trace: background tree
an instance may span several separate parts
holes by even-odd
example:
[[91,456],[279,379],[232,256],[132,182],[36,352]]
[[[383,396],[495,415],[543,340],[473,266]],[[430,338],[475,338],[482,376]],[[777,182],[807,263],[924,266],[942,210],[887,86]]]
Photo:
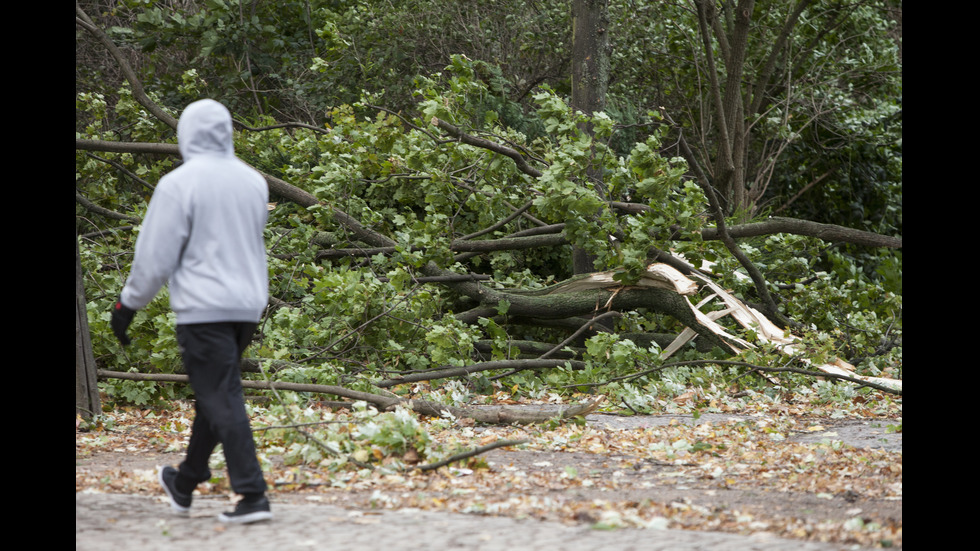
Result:
[[[841,191],[835,182],[852,177],[861,149],[878,151],[877,167],[891,166],[878,176],[879,201],[894,205],[896,176],[900,181],[900,126],[901,109],[900,8],[884,3],[756,2],[720,3],[700,0],[692,3],[661,3],[639,6],[639,13],[621,5],[618,30],[628,35],[616,67],[623,83],[645,90],[643,107],[663,108],[675,125],[678,149],[695,171],[718,191],[727,213],[743,212],[747,216],[770,209],[784,215],[797,213],[799,191],[812,191],[816,203],[833,203]],[[862,227],[872,218],[881,221],[887,208],[879,205],[876,216],[863,211],[848,223]],[[812,210],[806,211],[806,218],[830,222]],[[627,63],[655,57],[668,63]],[[841,153],[851,159],[841,163]],[[614,86],[614,95],[625,96]]]
[[[571,93],[570,103],[572,108],[588,114],[604,112],[606,95],[609,81],[610,62],[608,33],[609,29],[608,6],[607,1],[585,0],[575,0],[572,4],[572,52]],[[594,259],[581,248],[575,248],[573,252],[573,272],[577,274],[594,271]],[[601,169],[591,169],[586,172],[591,185],[595,187],[600,197],[605,198]],[[595,136],[591,128],[587,126],[583,130],[590,136]]]

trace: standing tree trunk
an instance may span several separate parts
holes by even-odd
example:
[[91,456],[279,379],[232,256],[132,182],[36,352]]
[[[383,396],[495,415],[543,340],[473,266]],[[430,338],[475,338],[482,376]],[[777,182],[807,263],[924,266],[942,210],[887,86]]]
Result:
[[[714,171],[714,186],[724,204],[725,211],[729,214],[746,208],[744,187],[745,173],[744,159],[746,144],[742,83],[745,66],[747,40],[754,0],[740,0],[735,8],[735,22],[730,34],[725,32],[725,26],[719,21],[714,2],[707,0],[697,0],[699,27],[707,68],[711,98],[714,109],[718,145]],[[716,41],[720,54],[716,57],[714,52]]]
[[[608,0],[572,0],[572,23],[573,29],[572,52],[572,83],[571,108],[587,114],[604,111],[610,69],[608,23]],[[573,270],[576,275],[595,271],[594,259],[583,250],[577,247],[573,251]],[[601,173],[596,170],[589,170],[588,175],[600,197],[606,198]],[[592,128],[584,128],[585,131],[591,134]]]
[[[765,190],[765,171],[771,161],[767,161],[751,175],[749,158],[753,141],[751,120],[772,107],[770,89],[779,75],[778,67],[786,54],[786,45],[800,17],[811,4],[811,0],[799,0],[788,15],[774,41],[764,45],[756,44],[765,53],[758,67],[750,67],[747,58],[749,51],[749,41],[753,28],[752,16],[756,0],[738,0],[727,5],[728,17],[722,17],[714,0],[693,0],[697,10],[699,33],[704,59],[708,93],[713,112],[711,127],[715,134],[714,159],[710,185],[715,189],[726,215],[740,213],[742,221],[752,216]],[[685,154],[691,166],[696,166],[695,157]],[[751,180],[752,189],[746,189]]]
[[101,411],[97,382],[97,371],[91,345],[89,327],[87,320],[87,312],[78,239],[76,234],[76,399],[76,415],[80,415],[85,418],[90,418]]

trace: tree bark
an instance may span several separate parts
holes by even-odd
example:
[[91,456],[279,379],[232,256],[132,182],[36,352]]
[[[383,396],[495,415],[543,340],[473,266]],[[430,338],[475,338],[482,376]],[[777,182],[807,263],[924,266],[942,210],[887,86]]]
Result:
[[76,415],[80,415],[87,419],[99,414],[101,410],[100,399],[97,385],[96,366],[91,346],[90,333],[87,318],[87,311],[78,239],[76,234],[76,393]]
[[[726,228],[730,237],[740,238],[783,233],[816,237],[829,242],[845,242],[859,245],[875,247],[902,248],[902,239],[898,238],[835,225],[825,224],[799,219],[775,217],[763,222],[744,224],[733,226]],[[720,235],[717,228],[707,228],[702,231],[702,237],[707,240],[719,239]]]
[[587,114],[603,111],[605,107],[605,99],[608,86],[610,66],[609,54],[608,15],[608,0],[573,0],[572,5],[573,36],[572,43],[572,91],[571,104],[572,108]]
[[569,244],[563,233],[537,236],[501,238],[490,240],[458,240],[451,243],[451,249],[455,252],[486,252],[504,250],[518,250],[562,245]]
[[[573,109],[590,115],[594,113],[604,111],[610,73],[608,19],[608,0],[572,0],[572,24],[573,28],[572,49],[572,84],[571,105]],[[574,247],[572,253],[573,274],[582,274],[595,271],[594,263],[595,258],[580,247]],[[590,167],[587,171],[587,175],[599,196],[606,200],[606,195],[600,170]],[[581,129],[591,136],[593,132],[591,126]]]

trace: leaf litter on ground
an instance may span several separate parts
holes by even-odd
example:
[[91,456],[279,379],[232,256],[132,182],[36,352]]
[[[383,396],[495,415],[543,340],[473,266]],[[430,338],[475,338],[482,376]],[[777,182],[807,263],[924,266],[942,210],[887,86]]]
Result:
[[[636,528],[668,528],[748,533],[767,532],[783,537],[878,547],[902,546],[902,518],[875,518],[862,509],[861,503],[889,501],[902,503],[902,451],[852,447],[831,439],[814,443],[794,441],[793,434],[832,433],[825,428],[841,417],[839,404],[825,406],[752,403],[737,410],[723,406],[714,409],[732,416],[721,421],[648,425],[641,423],[626,429],[578,420],[521,426],[481,426],[464,419],[419,418],[420,428],[431,440],[425,449],[442,457],[418,457],[415,448],[401,455],[380,451],[376,445],[369,456],[373,469],[350,464],[325,468],[326,461],[283,460],[282,447],[260,444],[260,454],[276,498],[328,502],[372,508],[414,508],[589,524],[597,529]],[[177,402],[163,409],[118,408],[87,424],[76,419],[76,491],[156,495],[158,491],[152,460],[179,461],[189,437],[194,408],[187,402]],[[728,503],[709,507],[695,500],[665,497],[667,488],[682,496],[684,489],[710,494],[732,491],[762,495],[776,504],[790,495],[855,503],[833,518],[806,517]],[[412,467],[448,456],[451,452],[506,440],[523,440],[521,445],[498,449],[424,473]],[[856,400],[845,415],[901,427],[901,405],[881,407]],[[231,495],[227,482],[221,475],[197,489],[203,495]],[[222,468],[220,453],[216,452],[214,467]],[[322,407],[326,419],[337,412]]]

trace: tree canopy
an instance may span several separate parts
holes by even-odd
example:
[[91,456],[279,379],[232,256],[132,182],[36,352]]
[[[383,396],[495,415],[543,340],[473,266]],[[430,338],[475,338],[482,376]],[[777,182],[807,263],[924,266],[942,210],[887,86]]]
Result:
[[[199,0],[188,2],[80,2],[76,4],[76,223],[94,357],[102,370],[167,375],[181,372],[166,292],[136,315],[132,346],[122,349],[108,328],[109,308],[123,286],[142,218],[157,179],[179,163],[174,124],[185,104],[205,96],[222,101],[236,117],[236,154],[266,175],[272,197],[267,235],[271,300],[243,370],[257,380],[328,386],[340,397],[401,395],[451,406],[498,394],[566,398],[582,393],[601,394],[634,411],[654,411],[690,388],[721,388],[730,393],[855,392],[814,377],[808,366],[841,359],[854,365],[856,375],[902,379],[901,4],[884,1],[609,2],[602,19],[609,78],[601,111],[584,112],[572,106],[572,68],[576,57],[568,2],[459,1],[383,2],[368,0],[257,2]],[[760,313],[804,343],[789,356],[756,326],[741,327],[725,318],[719,291]],[[181,396],[186,390],[135,377],[101,381],[112,399],[139,403]],[[651,265],[664,265],[697,284],[688,292],[647,284]],[[588,252],[591,274],[574,268],[572,250]],[[688,329],[697,339],[677,340]],[[776,380],[763,369],[782,369]],[[753,346],[732,348],[733,338]]]

